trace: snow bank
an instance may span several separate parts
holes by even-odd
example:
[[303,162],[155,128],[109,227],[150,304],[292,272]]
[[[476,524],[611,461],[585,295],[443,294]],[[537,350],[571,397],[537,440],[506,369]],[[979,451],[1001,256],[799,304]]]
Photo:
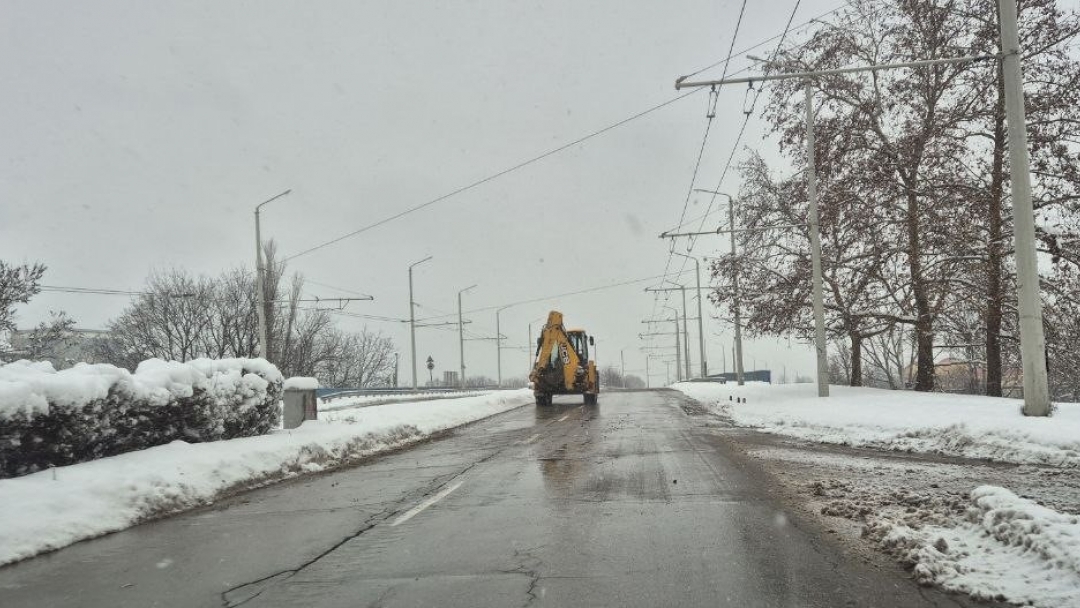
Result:
[[308,421],[295,430],[281,430],[262,436],[194,444],[178,441],[157,447],[27,475],[19,478],[0,480],[0,513],[18,515],[0,518],[0,566],[82,540],[117,531],[152,518],[206,504],[227,493],[309,472],[338,466],[369,455],[420,440],[430,434],[532,403],[532,393],[526,389],[458,399],[378,406],[335,412],[321,421]]
[[47,362],[20,361],[0,367],[0,477],[24,474],[52,466],[62,466],[182,439],[193,441],[206,441],[265,433],[278,424],[282,376],[274,366],[261,359],[201,359],[183,363],[152,359],[141,363],[134,373],[111,365],[82,363],[58,372]]
[[[990,397],[832,386],[830,398],[817,398],[815,384],[768,385],[760,384],[742,386],[702,382],[674,384],[674,388],[701,402],[716,413],[728,417],[737,425],[818,442],[906,451],[930,452],[944,455],[991,459],[996,461],[1073,467],[1080,465],[1080,403],[1058,403],[1056,412],[1049,418],[1021,416],[1019,400]],[[743,403],[734,402],[735,397],[746,399]]]
[[1080,606],[1080,518],[1044,507],[997,486],[981,486],[972,491],[965,521],[954,526],[927,526],[915,528],[886,519],[875,520],[867,525],[865,535],[912,567],[916,578],[923,584],[937,584],[947,589],[965,593],[979,599],[1002,600],[1041,607]]

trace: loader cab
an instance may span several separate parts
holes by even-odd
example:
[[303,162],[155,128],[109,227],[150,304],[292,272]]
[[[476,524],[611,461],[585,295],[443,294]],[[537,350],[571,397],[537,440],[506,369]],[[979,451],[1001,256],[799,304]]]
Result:
[[591,340],[583,330],[571,330],[566,333],[569,340],[583,365],[589,361],[589,345]]

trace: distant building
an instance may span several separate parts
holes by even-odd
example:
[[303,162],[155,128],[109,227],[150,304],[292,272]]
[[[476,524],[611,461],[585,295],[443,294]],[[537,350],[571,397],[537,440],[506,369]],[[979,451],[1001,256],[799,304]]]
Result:
[[451,371],[447,370],[449,371],[444,371],[443,386],[448,387],[457,387],[459,384],[459,373],[456,371]]
[[[744,382],[758,382],[771,383],[771,370],[745,370],[743,374]],[[737,374],[734,372],[723,372],[725,373],[712,374],[707,377],[707,381],[720,382],[737,382]]]

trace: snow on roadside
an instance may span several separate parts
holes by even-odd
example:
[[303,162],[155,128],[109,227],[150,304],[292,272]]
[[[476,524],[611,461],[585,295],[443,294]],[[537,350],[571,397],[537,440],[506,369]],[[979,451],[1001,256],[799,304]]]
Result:
[[977,599],[1001,600],[1043,608],[1080,606],[1080,518],[1044,507],[997,486],[980,486],[971,492],[971,504],[963,521],[950,526],[931,525],[921,526],[885,517],[871,519],[864,531],[864,535],[913,568],[914,577],[922,584],[936,584],[948,590],[965,593]]
[[0,481],[0,512],[9,515],[0,519],[0,566],[83,540],[123,529],[152,518],[206,504],[227,493],[310,472],[332,468],[372,454],[415,442],[434,433],[532,403],[532,392],[524,389],[456,399],[373,406],[335,412],[295,429],[277,431],[269,435],[195,444],[178,441],[166,445]]
[[[829,399],[817,398],[815,384],[770,385],[758,383],[743,385],[698,382],[674,384],[674,388],[706,405],[713,412],[729,418],[737,425],[818,442],[894,450],[924,452],[972,458],[984,458],[1005,462],[1074,467],[1080,465],[1080,403],[1057,404],[1057,411],[1049,418],[1025,417],[1020,414],[1021,400],[976,396],[832,386]],[[744,398],[745,403],[734,402],[733,398]]]

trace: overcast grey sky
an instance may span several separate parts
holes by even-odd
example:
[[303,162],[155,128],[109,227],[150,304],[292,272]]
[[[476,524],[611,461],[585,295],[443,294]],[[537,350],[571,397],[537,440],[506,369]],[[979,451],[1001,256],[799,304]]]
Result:
[[[740,7],[736,1],[360,2],[259,2],[5,2],[0,5],[0,125],[1,257],[10,262],[41,261],[48,265],[46,285],[138,290],[149,270],[177,265],[207,275],[240,265],[254,265],[253,206],[288,187],[294,194],[264,207],[263,232],[291,255],[461,187],[673,97],[675,78],[726,57]],[[349,304],[347,311],[407,318],[407,266],[429,254],[435,259],[417,269],[415,281],[420,316],[454,312],[457,289],[478,284],[464,299],[468,311],[662,274],[669,246],[656,235],[677,224],[706,121],[707,94],[700,93],[540,162],[395,221],[291,261],[290,267],[316,282],[371,294],[375,301]],[[602,364],[615,363],[624,348],[628,370],[644,369],[640,321],[654,313],[654,298],[639,284],[512,307],[501,314],[511,344],[525,346],[527,325],[554,307],[598,337]],[[19,311],[22,325],[34,323],[53,309],[67,310],[82,327],[99,328],[124,309],[126,297],[43,293]],[[723,90],[697,186],[714,188],[741,124],[745,89]],[[781,33],[795,0],[748,2],[735,49],[744,48]],[[811,373],[812,351],[802,345],[765,340],[747,343],[746,364]],[[458,368],[456,332],[429,329],[418,331],[418,357],[434,356],[441,370]],[[408,382],[408,332],[405,324],[341,318],[343,328],[369,327],[393,337],[402,351],[402,384]],[[495,376],[495,345],[484,340],[467,343],[468,372]],[[712,319],[706,325],[711,369],[720,369],[722,349],[730,349],[731,327]],[[742,142],[775,158],[776,148],[755,116]],[[841,4],[806,0],[796,12],[796,25]],[[494,311],[470,313],[474,335],[494,336]],[[525,375],[526,353],[505,351],[504,376]],[[714,236],[697,242],[693,255],[711,255],[723,243]],[[328,298],[348,294],[311,283],[308,293]],[[694,197],[688,216],[699,216],[708,199]],[[730,174],[722,189],[738,191],[737,174]],[[730,70],[744,69],[748,61],[739,56]]]

